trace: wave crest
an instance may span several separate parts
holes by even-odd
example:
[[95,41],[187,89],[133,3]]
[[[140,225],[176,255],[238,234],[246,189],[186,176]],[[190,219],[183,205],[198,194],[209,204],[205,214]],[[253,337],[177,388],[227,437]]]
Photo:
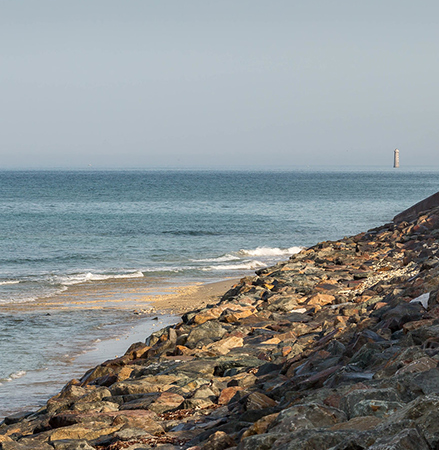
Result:
[[22,378],[27,372],[23,370],[21,370],[10,374],[7,378],[0,379],[0,385],[2,381],[5,382],[10,382],[17,379]]
[[213,266],[207,267],[202,269],[203,271],[222,270],[251,270],[266,267],[267,265],[260,261],[255,260],[253,261],[248,261],[240,263],[234,264],[229,264]]
[[284,248],[257,247],[256,249],[249,250],[241,249],[238,253],[244,256],[279,256],[292,255],[298,253],[302,250],[302,247],[296,247]]
[[122,279],[137,278],[144,277],[143,272],[139,271],[135,271],[137,272],[122,274],[94,274],[90,272],[83,274],[72,275],[65,278],[59,281],[64,285],[71,285],[83,283],[93,281],[101,281],[113,279]]
[[210,258],[193,260],[193,262],[220,262],[235,261],[240,259],[239,257],[231,254],[225,254],[225,255],[218,257],[214,258]]

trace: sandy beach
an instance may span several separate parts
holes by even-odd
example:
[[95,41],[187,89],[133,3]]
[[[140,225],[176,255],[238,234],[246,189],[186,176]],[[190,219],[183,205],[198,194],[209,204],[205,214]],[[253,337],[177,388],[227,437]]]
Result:
[[[154,312],[146,318],[133,323],[130,328],[122,334],[99,342],[94,350],[79,356],[76,360],[75,364],[82,367],[89,366],[99,363],[106,359],[117,357],[123,354],[131,344],[138,342],[145,342],[145,339],[152,333],[168,325],[177,323],[181,320],[180,316],[186,312],[191,311],[211,305],[216,304],[220,299],[230,288],[238,283],[239,279],[230,279],[212,283],[198,283],[200,284],[176,288],[174,293],[164,294],[155,296],[145,297],[145,303],[139,303],[138,307],[149,305],[149,313]],[[140,308],[137,312],[143,311]]]
[[180,314],[186,311],[217,300],[225,292],[235,284],[239,282],[239,278],[231,278],[214,282],[195,282],[188,283],[165,280],[158,280],[153,283],[148,279],[139,278],[130,280],[114,280],[80,284],[71,286],[65,291],[51,297],[41,299],[37,301],[5,304],[0,307],[5,311],[24,311],[29,309],[45,311],[76,308],[91,309],[110,308],[127,310],[131,309],[140,312],[149,312],[154,311],[169,314]]
[[239,279],[228,279],[226,280],[211,283],[199,284],[176,288],[174,293],[146,297],[145,301],[150,302],[157,311],[164,312],[170,314],[180,314],[218,301],[223,294],[233,286],[239,282]]
[[[0,305],[2,320],[11,322],[11,327],[19,326],[26,330],[28,324],[39,329],[45,329],[44,337],[34,339],[31,335],[11,343],[12,352],[3,354],[3,364],[15,364],[16,369],[0,380],[0,417],[23,410],[36,409],[73,377],[81,376],[85,371],[103,361],[122,355],[131,344],[144,341],[152,333],[163,327],[178,323],[182,313],[217,302],[224,293],[239,280],[233,279],[207,283],[178,284],[157,280],[153,283],[142,279],[131,279],[87,283],[73,286],[58,295],[33,302]],[[29,358],[38,358],[33,369],[29,370],[20,364],[17,353],[29,362]]]

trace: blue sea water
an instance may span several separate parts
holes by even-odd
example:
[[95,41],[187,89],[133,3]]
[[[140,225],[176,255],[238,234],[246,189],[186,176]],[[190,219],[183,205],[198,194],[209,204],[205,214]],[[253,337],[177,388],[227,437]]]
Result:
[[[52,387],[36,391],[29,387],[38,372],[42,384],[45,371],[71,362],[78,353],[87,349],[94,340],[104,338],[130,321],[131,313],[110,305],[98,308],[59,308],[63,292],[80,299],[96,285],[102,294],[106,289],[126,291],[132,282],[143,288],[154,287],[160,291],[160,285],[211,281],[251,274],[256,269],[287,258],[301,247],[354,234],[390,221],[394,215],[438,190],[438,172],[430,170],[336,169],[264,172],[245,171],[0,171],[0,398],[0,414],[38,403],[63,380],[45,380]],[[17,397],[17,380],[28,376],[28,382],[20,384],[21,394]],[[53,298],[58,306],[53,310]]]

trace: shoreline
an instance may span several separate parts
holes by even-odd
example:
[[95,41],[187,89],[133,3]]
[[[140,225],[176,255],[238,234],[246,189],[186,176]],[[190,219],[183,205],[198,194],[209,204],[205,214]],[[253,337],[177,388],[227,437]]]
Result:
[[[90,368],[102,362],[120,356],[132,344],[145,341],[148,336],[162,327],[177,323],[184,312],[211,303],[216,303],[224,292],[239,280],[237,279],[228,279],[215,282],[199,282],[188,285],[168,286],[158,289],[154,287],[153,291],[161,293],[150,295],[139,295],[138,289],[131,289],[131,295],[128,294],[130,282],[119,283],[118,287],[123,288],[115,301],[112,293],[109,300],[106,296],[93,300],[88,296],[75,300],[75,294],[84,287],[77,286],[69,292],[51,299],[44,299],[34,303],[3,306],[3,310],[7,309],[11,313],[19,311],[24,312],[36,309],[41,316],[57,314],[54,310],[68,310],[73,307],[77,311],[83,309],[104,310],[111,306],[112,309],[134,313],[129,321],[124,320],[121,331],[114,326],[102,334],[83,343],[84,349],[78,348],[75,354],[70,357],[51,361],[42,368],[11,373],[11,379],[0,384],[0,395],[10,404],[16,391],[29,392],[31,401],[15,398],[15,403],[21,405],[17,407],[2,408],[0,415],[0,422],[5,416],[36,407],[57,391],[73,376],[78,376]],[[92,296],[96,296],[95,286],[89,284],[86,289],[92,292]],[[32,400],[32,394],[35,390],[36,397]],[[100,283],[100,287],[104,289],[105,283]]]
[[[184,289],[179,292],[188,301],[182,309],[189,309],[176,324],[157,329],[146,341],[133,344],[121,356],[108,360],[89,370],[81,378],[71,380],[38,411],[9,417],[0,425],[0,442],[3,450],[30,448],[41,450],[110,450],[152,448],[167,450],[265,450],[269,448],[304,450],[318,448],[324,450],[383,449],[428,450],[439,446],[439,205],[412,218],[406,218],[336,241],[324,241],[303,250],[286,261],[257,271],[255,276],[243,278],[217,302],[211,302],[224,284],[204,288],[212,295],[192,310],[194,299],[203,289]],[[165,295],[153,307],[158,311],[171,310],[176,307],[171,298]]]
[[102,309],[141,310],[150,306],[168,314],[172,313],[181,314],[191,308],[196,307],[206,301],[214,301],[226,291],[228,287],[239,282],[242,277],[247,275],[243,273],[241,277],[233,277],[222,279],[205,281],[160,279],[153,282],[141,278],[126,280],[97,281],[78,284],[70,287],[66,290],[55,295],[25,302],[9,303],[0,304],[0,311],[15,311],[20,312],[30,310],[39,310],[43,312],[72,308],[83,309]]
[[186,312],[206,305],[210,303],[216,303],[224,293],[239,282],[241,278],[230,278],[224,280],[212,282],[200,283],[187,286],[183,286],[175,289],[176,292],[168,294],[163,294],[147,297],[146,296],[144,301],[149,302],[157,311],[172,314],[180,315]]

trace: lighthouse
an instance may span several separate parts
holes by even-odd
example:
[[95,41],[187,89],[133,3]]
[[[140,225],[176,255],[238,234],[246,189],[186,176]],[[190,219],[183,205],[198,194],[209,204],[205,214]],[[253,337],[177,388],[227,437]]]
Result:
[[399,151],[400,150],[396,149],[394,151],[394,168],[399,168]]

